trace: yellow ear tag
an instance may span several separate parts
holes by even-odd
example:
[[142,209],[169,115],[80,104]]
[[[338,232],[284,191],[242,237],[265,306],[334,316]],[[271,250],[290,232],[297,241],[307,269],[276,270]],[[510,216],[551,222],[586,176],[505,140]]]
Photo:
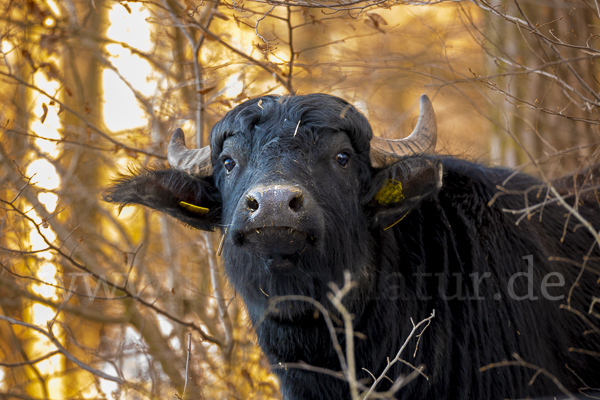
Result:
[[401,182],[396,180],[389,179],[386,185],[385,184],[375,196],[373,199],[382,205],[387,205],[399,202],[405,199]]
[[180,200],[179,205],[185,209],[191,212],[202,216],[207,214],[210,210],[207,208],[198,206],[181,201]]

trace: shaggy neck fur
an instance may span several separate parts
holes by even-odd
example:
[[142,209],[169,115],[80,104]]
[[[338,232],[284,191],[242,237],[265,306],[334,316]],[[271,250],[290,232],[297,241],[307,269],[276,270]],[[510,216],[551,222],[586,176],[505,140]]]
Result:
[[[600,366],[597,358],[589,357],[573,362],[575,354],[566,351],[572,344],[584,342],[598,351],[598,341],[581,339],[586,328],[580,318],[558,307],[563,302],[546,300],[539,292],[540,277],[549,272],[560,271],[565,277],[566,285],[553,291],[552,295],[566,294],[578,271],[571,266],[547,260],[549,256],[583,256],[593,241],[583,229],[569,233],[561,245],[560,238],[564,221],[562,210],[550,204],[540,223],[538,217],[515,226],[516,218],[502,211],[503,208],[520,209],[525,205],[521,195],[504,196],[488,206],[500,183],[511,173],[507,170],[486,168],[462,161],[447,158],[444,162],[446,184],[437,196],[425,201],[399,224],[390,230],[370,232],[370,237],[360,239],[359,243],[369,243],[373,247],[360,249],[357,253],[367,252],[354,267],[359,270],[365,259],[379,265],[376,275],[359,283],[350,308],[355,317],[354,331],[360,333],[355,342],[356,368],[359,379],[368,386],[372,380],[363,367],[377,377],[382,371],[388,358],[393,358],[412,328],[411,319],[416,323],[436,310],[436,316],[419,341],[412,340],[401,357],[415,366],[424,365],[428,380],[420,376],[401,390],[403,399],[418,394],[420,399],[477,399],[516,398],[557,393],[557,388],[546,378],[540,376],[532,386],[527,385],[535,371],[517,367],[504,367],[482,372],[480,368],[518,355],[531,364],[547,367],[568,388],[575,390],[582,384],[568,369],[556,367],[564,364],[579,365],[578,373],[582,379],[595,382]],[[285,368],[285,363],[305,362],[309,365],[340,372],[340,366],[323,319],[308,312],[297,319],[264,318],[256,328],[259,342],[282,381],[282,391],[286,399],[349,398],[348,386],[344,381],[298,368]],[[237,290],[241,292],[254,324],[263,317],[268,298],[257,301],[248,286],[264,279],[268,282],[268,274],[260,275],[260,261],[247,258],[240,260],[227,260],[259,274],[257,278],[231,276]],[[529,266],[525,256],[533,256],[537,300],[511,300],[507,291],[510,277],[517,272],[526,272]],[[339,285],[339,272],[352,266],[353,256],[324,253],[318,263],[322,276],[329,270],[329,277]],[[508,186],[514,189],[524,189],[540,183],[527,175],[517,175]],[[574,292],[573,304],[589,304],[592,293],[588,285]],[[393,379],[413,372],[409,366],[399,363],[387,375]],[[515,291],[518,296],[528,293],[526,277],[515,280]],[[323,301],[323,287],[319,286],[313,292],[304,294]],[[593,219],[593,209],[582,206],[579,211]],[[479,278],[488,272],[492,275],[475,285],[473,273]],[[385,390],[392,385],[384,379],[377,390]],[[344,337],[340,332],[338,339],[344,349]],[[583,282],[595,279],[586,273]],[[539,201],[530,195],[529,205]],[[498,292],[502,300],[494,300]]]

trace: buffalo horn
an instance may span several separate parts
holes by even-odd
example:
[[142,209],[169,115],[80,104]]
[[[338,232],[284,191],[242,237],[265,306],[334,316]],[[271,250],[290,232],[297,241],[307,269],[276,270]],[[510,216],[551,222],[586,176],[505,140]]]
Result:
[[383,168],[397,162],[400,157],[414,155],[426,155],[433,154],[436,145],[437,135],[437,128],[435,114],[431,103],[427,95],[422,95],[420,99],[420,110],[417,123],[412,133],[406,138],[394,140],[382,138],[374,136],[371,142],[371,147],[370,156],[373,167],[378,168]]
[[206,146],[200,149],[187,149],[183,131],[178,127],[174,132],[171,138],[168,146],[167,155],[168,161],[171,167],[180,170],[185,171],[193,175],[204,177],[212,174],[211,151],[210,146]]

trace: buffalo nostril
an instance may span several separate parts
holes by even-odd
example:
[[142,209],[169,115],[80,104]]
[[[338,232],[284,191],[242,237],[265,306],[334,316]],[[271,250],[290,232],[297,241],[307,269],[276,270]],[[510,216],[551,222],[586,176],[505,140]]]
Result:
[[303,197],[301,194],[297,195],[289,202],[289,206],[291,210],[295,212],[299,212],[301,209],[303,205]]
[[252,197],[248,196],[247,199],[247,205],[251,212],[255,212],[259,208],[259,204],[257,200]]

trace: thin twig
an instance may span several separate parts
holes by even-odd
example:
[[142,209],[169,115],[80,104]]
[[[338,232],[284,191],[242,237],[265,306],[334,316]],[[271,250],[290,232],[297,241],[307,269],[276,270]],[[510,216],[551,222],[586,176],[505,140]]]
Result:
[[269,43],[263,36],[259,34],[258,29],[259,23],[264,19],[275,9],[276,5],[273,5],[263,16],[256,21],[254,29],[257,36],[263,40],[263,41],[266,45],[265,53],[269,52]]
[[188,332],[187,336],[188,338],[187,352],[186,363],[185,372],[186,370],[185,382],[183,392],[181,397],[183,399],[181,400],[185,399],[186,391],[190,372],[189,371],[189,364],[191,356],[191,343],[192,345],[191,336],[191,332]]
[[223,352],[223,356],[226,362],[228,362],[233,348],[233,326],[223,292],[216,256],[212,239],[212,232],[204,232],[204,238],[206,246],[210,271],[211,281],[213,289],[213,294],[217,304],[219,315],[225,336]]
[[200,334],[203,339],[221,346],[222,342],[218,339],[208,334],[200,327],[193,322],[187,322],[167,311],[160,308],[150,301],[145,300],[138,295],[134,295],[126,286],[119,285],[109,280],[104,276],[93,271],[83,264],[73,258],[72,255],[67,254],[60,248],[51,243],[34,220],[15,206],[0,198],[0,202],[9,205],[24,218],[31,222],[37,232],[46,244],[55,252],[67,260],[73,266],[83,271],[88,273],[96,279],[105,283],[119,291],[123,292],[126,296],[136,300],[136,301],[175,322],[183,326],[189,327]]
[[[364,397],[365,400],[368,399],[371,394],[377,386],[386,375],[389,369],[397,362],[401,360],[401,355],[404,350],[410,341],[417,331],[419,327],[426,323],[428,324],[435,316],[435,310],[433,310],[430,316],[424,319],[415,325],[413,322],[413,327],[411,331],[403,344],[392,361],[387,363],[387,364],[383,371],[374,383],[373,383]],[[419,373],[421,372],[419,369]]]
[[513,357],[517,360],[513,361],[504,361],[497,363],[493,363],[480,368],[481,373],[491,369],[502,367],[511,366],[518,366],[527,368],[536,371],[536,373],[530,382],[530,385],[534,383],[534,381],[538,375],[543,375],[549,378],[563,394],[567,396],[571,400],[576,400],[572,393],[562,384],[558,378],[545,369],[525,361],[517,354],[513,352]]

